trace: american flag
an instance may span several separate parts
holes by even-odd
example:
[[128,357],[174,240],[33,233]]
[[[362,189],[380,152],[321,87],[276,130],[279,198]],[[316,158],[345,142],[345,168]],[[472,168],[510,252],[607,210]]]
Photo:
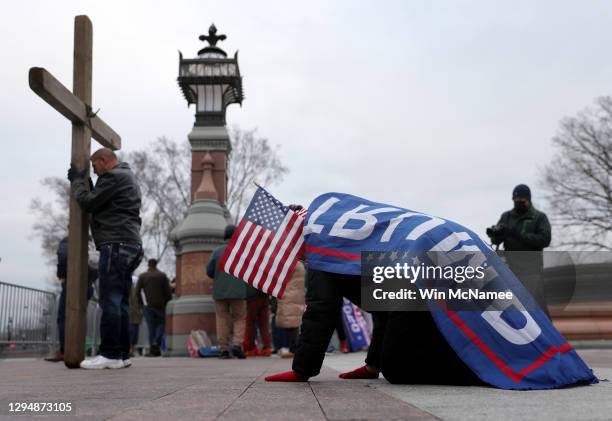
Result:
[[258,187],[241,221],[238,225],[220,261],[220,268],[225,272],[243,280],[258,289],[281,299],[285,288],[291,276],[298,258],[302,252],[303,242],[302,233],[306,208],[295,212],[285,206],[262,188]]

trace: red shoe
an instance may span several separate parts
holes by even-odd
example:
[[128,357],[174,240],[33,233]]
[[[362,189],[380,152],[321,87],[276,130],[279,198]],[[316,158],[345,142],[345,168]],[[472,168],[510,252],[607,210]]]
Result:
[[347,344],[346,340],[344,340],[340,342],[340,349],[342,353],[348,353],[350,352],[348,347]]
[[258,348],[254,348],[245,352],[245,356],[250,357],[256,357],[260,355]]
[[258,354],[261,356],[266,357],[270,357],[272,355],[272,351],[271,348],[265,348]]
[[272,382],[307,382],[308,378],[302,376],[294,371],[289,371],[287,372],[281,373],[265,377],[265,381]]
[[339,378],[346,379],[376,379],[379,377],[379,373],[368,370],[367,366],[364,366],[348,372],[342,373],[339,376]]

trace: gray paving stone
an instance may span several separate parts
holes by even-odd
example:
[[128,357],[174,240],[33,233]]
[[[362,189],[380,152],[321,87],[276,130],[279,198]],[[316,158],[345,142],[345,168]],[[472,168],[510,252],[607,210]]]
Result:
[[[8,401],[71,401],[76,409],[72,416],[52,417],[59,420],[183,420],[342,420],[353,419],[376,420],[422,420],[438,418],[452,420],[475,419],[539,419],[548,418],[580,420],[585,419],[609,419],[612,412],[612,383],[604,382],[596,386],[537,392],[514,392],[482,387],[465,387],[390,385],[384,379],[348,381],[337,378],[338,372],[362,366],[365,353],[328,356],[323,372],[308,383],[269,383],[262,380],[265,375],[290,369],[291,361],[278,358],[250,358],[244,361],[232,360],[173,358],[137,358],[130,369],[97,371],[70,370],[59,364],[52,364],[40,360],[0,361],[0,414],[6,414],[5,407]],[[612,378],[612,350],[590,350],[581,352],[600,377]],[[0,419],[37,420],[49,418],[26,414],[15,417],[0,415]]]
[[435,420],[434,416],[407,403],[389,396],[378,393],[376,389],[372,387],[372,381],[364,380],[341,380],[337,378],[338,372],[327,369],[314,380],[310,384],[325,415],[330,420],[352,420],[356,419],[379,420]]
[[326,420],[308,383],[268,383],[260,380],[247,390],[223,413],[219,420],[251,420],[255,419],[276,420]]
[[[401,400],[444,420],[490,420],[507,419],[538,420],[549,419],[575,421],[580,420],[612,420],[612,382],[604,381],[596,385],[544,391],[510,391],[497,389],[490,387],[472,387],[425,385],[392,385],[383,380],[364,381],[371,387],[388,395]],[[612,350],[582,350],[578,351],[600,379],[612,379]],[[339,371],[344,371],[355,368],[363,364],[363,355],[351,354],[344,356],[327,357],[324,364]]]

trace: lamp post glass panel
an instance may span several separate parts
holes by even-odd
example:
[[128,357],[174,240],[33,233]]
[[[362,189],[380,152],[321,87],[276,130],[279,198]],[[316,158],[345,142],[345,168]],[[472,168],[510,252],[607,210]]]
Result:
[[189,105],[196,104],[196,126],[210,126],[225,125],[225,111],[227,106],[233,103],[241,104],[243,99],[242,80],[240,74],[236,52],[233,58],[228,58],[226,52],[217,46],[217,42],[225,39],[226,35],[217,35],[217,30],[213,23],[209,29],[208,35],[202,35],[198,38],[203,41],[207,41],[209,45],[200,50],[197,58],[189,59],[183,59],[182,53],[180,54],[178,83]]

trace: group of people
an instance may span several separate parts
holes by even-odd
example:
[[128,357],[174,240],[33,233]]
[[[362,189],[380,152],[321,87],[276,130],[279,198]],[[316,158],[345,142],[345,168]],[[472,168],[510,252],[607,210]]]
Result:
[[[170,282],[165,273],[157,269],[157,259],[148,259],[148,269],[139,276],[133,276],[133,282],[129,299],[129,309],[128,313],[129,327],[129,342],[130,346],[129,357],[133,356],[139,339],[140,327],[144,318],[147,327],[149,346],[147,356],[153,357],[160,356],[165,326],[165,307],[172,297],[172,292]],[[64,361],[66,307],[67,250],[68,238],[64,237],[60,242],[57,250],[57,276],[61,285],[57,314],[57,329],[59,341],[59,350],[44,359],[50,362],[57,362]],[[95,282],[98,278],[98,265],[90,261],[88,265],[88,283],[87,298],[91,299],[94,293]]]
[[[121,368],[130,367],[133,347],[138,337],[138,327],[143,313],[149,333],[150,356],[161,355],[160,348],[164,331],[165,307],[171,296],[167,275],[157,269],[157,260],[148,260],[148,270],[139,276],[136,286],[132,284],[132,274],[141,262],[143,256],[140,226],[141,191],[128,163],[120,162],[114,152],[107,148],[101,148],[92,155],[90,160],[98,179],[94,187],[86,176],[87,171],[78,171],[72,166],[68,172],[72,193],[83,210],[91,214],[91,231],[96,248],[99,252],[98,270],[90,269],[89,298],[93,290],[91,286],[95,278],[99,279],[98,297],[102,313],[100,326],[101,342],[98,356],[81,362],[80,366],[86,369]],[[215,274],[212,264],[213,272],[210,276],[215,279],[213,287],[217,313],[217,334],[223,358],[229,357],[228,337],[232,337],[232,353],[239,358],[257,355],[269,356],[272,352],[268,295],[221,272]],[[295,351],[295,345],[304,305],[303,266],[295,272],[296,281],[275,309],[275,328],[284,329],[288,339],[288,352]],[[60,350],[46,360],[63,361],[67,254],[67,239],[63,239],[58,249],[58,276],[62,284],[57,322],[60,339]],[[255,344],[258,330],[262,349]],[[211,261],[219,257],[223,250],[218,250]],[[231,227],[226,233],[226,239],[231,238]]]
[[[130,330],[128,313],[133,272],[142,259],[142,242],[139,234],[141,197],[137,182],[128,164],[119,162],[111,150],[103,148],[91,155],[91,161],[98,178],[96,185],[88,190],[84,173],[71,168],[68,174],[73,195],[83,210],[92,214],[91,227],[94,242],[100,253],[98,270],[99,284],[99,302],[102,309],[100,356],[81,362],[81,367],[87,369],[130,367]],[[481,384],[480,380],[453,351],[437,328],[429,312],[375,312],[373,335],[364,366],[340,375],[341,378],[377,378],[380,373],[391,383],[426,383]],[[299,262],[282,300],[278,301],[274,318],[277,327],[286,329],[289,351],[295,354],[291,371],[266,377],[266,381],[305,381],[319,373],[345,297],[359,306],[361,277],[306,269]],[[213,252],[207,267],[207,275],[213,279],[213,296],[216,306],[217,336],[222,358],[244,358],[249,355],[270,355],[272,351],[270,328],[269,300],[266,295],[220,269],[218,263],[235,228],[229,225],[225,232],[225,244]],[[524,250],[540,252],[551,243],[550,225],[546,215],[533,207],[529,187],[520,184],[512,191],[513,209],[503,214],[494,229],[487,230],[493,244],[503,244],[506,251]],[[156,269],[156,260],[149,260],[149,270],[141,276],[135,288],[136,299],[143,304],[151,338],[152,353],[158,354],[163,328],[164,308],[171,295],[167,277]],[[521,280],[524,274],[526,287],[546,311],[546,306],[540,277],[542,264],[540,253],[526,265],[521,261],[507,260]],[[407,361],[436,360],[436,365],[406,364]],[[256,346],[257,326],[261,337],[261,350]],[[58,264],[58,277],[65,280],[65,269],[60,270]],[[420,346],[415,346],[410,340],[418,336]],[[142,299],[141,290],[145,292],[146,304]]]
[[[241,359],[251,356],[269,356],[273,353],[270,320],[270,308],[268,295],[220,269],[219,262],[235,229],[234,225],[228,225],[224,233],[224,244],[216,249],[212,254],[207,265],[207,274],[213,281],[213,298],[215,302],[216,316],[216,328],[217,340],[221,353],[220,358],[225,359],[233,357]],[[282,330],[287,339],[287,356],[295,351],[298,329],[301,323],[304,306],[304,268],[302,264],[298,263],[283,297],[273,305],[274,314],[273,321],[273,330]],[[259,335],[261,343],[261,350],[257,345],[257,328],[259,328]],[[229,341],[231,335],[231,348]]]
[[[240,359],[251,356],[269,356],[276,351],[281,357],[293,358],[298,347],[300,328],[305,307],[305,281],[306,271],[303,262],[297,263],[281,299],[272,297],[220,269],[219,262],[235,230],[235,225],[227,225],[224,234],[224,243],[213,252],[207,266],[207,274],[213,281],[213,297],[215,301],[217,341],[221,352],[220,358],[225,359],[235,357]],[[337,333],[341,352],[345,353],[349,352],[341,308],[333,317],[334,329]],[[331,342],[327,342],[326,351],[333,350]],[[261,348],[257,343],[258,336]]]

